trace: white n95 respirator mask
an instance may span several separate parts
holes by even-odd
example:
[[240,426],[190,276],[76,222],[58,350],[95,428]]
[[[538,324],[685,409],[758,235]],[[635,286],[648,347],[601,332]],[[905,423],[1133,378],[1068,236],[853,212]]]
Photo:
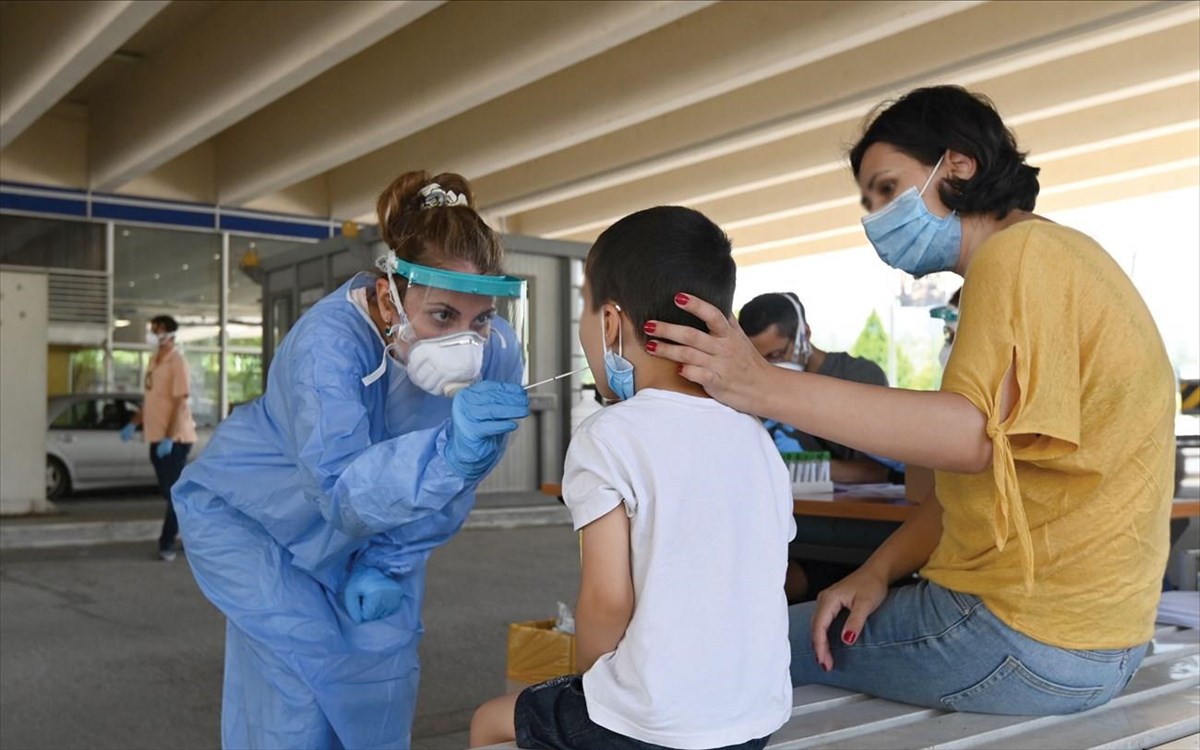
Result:
[[486,340],[476,332],[461,332],[435,338],[418,340],[410,346],[407,359],[407,373],[410,380],[418,387],[430,394],[450,397],[478,380],[482,370]]

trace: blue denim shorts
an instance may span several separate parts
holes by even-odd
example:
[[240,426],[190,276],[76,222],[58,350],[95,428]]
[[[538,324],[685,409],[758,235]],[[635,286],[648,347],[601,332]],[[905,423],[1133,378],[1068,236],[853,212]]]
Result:
[[816,601],[790,607],[791,672],[793,685],[820,683],[853,690],[888,699],[946,710],[1015,715],[1048,715],[1073,713],[1101,705],[1116,696],[1132,678],[1147,650],[1147,644],[1112,650],[1080,650],[1056,647],[1035,640],[1015,630],[996,617],[977,596],[950,590],[925,580],[916,584],[890,590],[884,602],[868,619],[855,644],[848,646],[839,639],[848,612],[842,611],[827,633],[834,663],[832,671],[825,673],[816,662],[812,644],[811,622]]
[[[555,750],[668,750],[662,746],[641,741],[618,734],[596,724],[589,719],[581,675],[565,675],[530,687],[521,692],[516,702],[515,715],[516,740],[518,747]],[[762,750],[770,737],[764,737],[740,744],[727,746],[718,750]]]

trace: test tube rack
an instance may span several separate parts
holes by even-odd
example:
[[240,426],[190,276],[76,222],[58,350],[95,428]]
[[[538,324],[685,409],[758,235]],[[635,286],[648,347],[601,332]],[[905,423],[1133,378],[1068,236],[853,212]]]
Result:
[[804,452],[790,452],[781,454],[790,476],[793,495],[810,494],[828,494],[834,491],[830,468],[831,454],[825,451],[806,451]]

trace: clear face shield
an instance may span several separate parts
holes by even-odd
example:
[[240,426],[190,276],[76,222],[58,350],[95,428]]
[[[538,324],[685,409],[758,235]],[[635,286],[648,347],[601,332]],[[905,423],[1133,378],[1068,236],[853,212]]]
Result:
[[812,346],[807,335],[807,325],[801,306],[788,294],[782,295],[791,303],[795,310],[797,319],[797,328],[792,347],[787,359],[774,361],[771,363],[784,368],[799,371],[805,371],[812,352]]
[[[388,274],[390,300],[399,314],[399,321],[387,330],[388,349],[413,383],[430,394],[449,397],[480,379],[486,355],[490,348],[511,349],[527,363],[528,319],[527,282],[516,277],[474,274],[412,264],[389,253],[378,261],[380,270]],[[396,282],[396,275],[406,280],[401,289]],[[522,383],[528,378],[527,365]]]

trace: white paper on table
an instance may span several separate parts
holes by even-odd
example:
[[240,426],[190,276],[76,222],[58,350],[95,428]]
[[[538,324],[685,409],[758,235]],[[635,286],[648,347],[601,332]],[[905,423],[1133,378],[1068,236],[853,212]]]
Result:
[[1200,629],[1200,592],[1194,591],[1170,591],[1162,593],[1155,621],[1160,624],[1173,625],[1194,629]]

